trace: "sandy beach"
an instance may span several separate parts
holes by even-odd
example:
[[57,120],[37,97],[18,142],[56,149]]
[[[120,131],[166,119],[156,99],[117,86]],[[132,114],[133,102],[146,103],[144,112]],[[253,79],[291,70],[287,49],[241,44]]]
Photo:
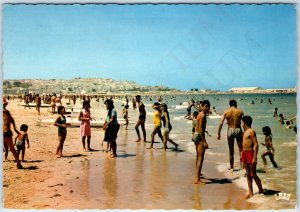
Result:
[[[262,204],[255,204],[255,201],[245,201],[246,191],[235,185],[232,180],[217,170],[217,163],[212,154],[206,154],[203,169],[205,185],[197,185],[193,184],[195,173],[195,156],[187,153],[184,147],[180,146],[179,152],[172,149],[165,151],[161,150],[162,145],[156,137],[155,149],[145,149],[150,143],[135,142],[137,137],[134,129],[135,115],[130,116],[131,120],[128,131],[122,126],[119,132],[117,142],[118,146],[117,151],[118,157],[113,159],[104,151],[105,147],[101,145],[104,132],[101,128],[92,128],[91,147],[96,151],[88,152],[83,151],[79,128],[68,128],[68,132],[64,147],[64,158],[56,158],[55,152],[57,143],[57,128],[51,125],[47,126],[37,126],[38,116],[35,108],[25,109],[20,106],[19,100],[9,101],[7,108],[11,113],[15,120],[17,127],[24,123],[29,125],[30,150],[26,148],[25,162],[23,163],[24,169],[17,169],[11,153],[9,153],[9,162],[3,162],[3,202],[4,208],[23,209],[173,209],[264,209]],[[41,108],[41,114],[40,119],[49,119],[57,116],[47,112],[48,108]],[[215,138],[209,140],[211,148],[217,148],[218,142]],[[151,131],[147,130],[148,141]],[[119,117],[122,116],[118,110]]]

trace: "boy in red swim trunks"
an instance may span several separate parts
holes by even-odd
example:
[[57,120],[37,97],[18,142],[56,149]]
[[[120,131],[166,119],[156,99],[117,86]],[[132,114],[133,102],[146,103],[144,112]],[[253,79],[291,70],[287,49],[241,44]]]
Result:
[[252,122],[252,118],[249,116],[244,116],[242,119],[243,123],[242,124],[243,129],[244,127],[243,142],[243,148],[241,156],[241,160],[246,171],[249,194],[246,197],[247,199],[253,196],[253,192],[252,179],[254,179],[255,183],[256,183],[259,190],[259,194],[263,194],[263,190],[260,178],[257,176],[256,171],[257,159],[258,147],[258,143],[256,135],[256,132],[251,128]]

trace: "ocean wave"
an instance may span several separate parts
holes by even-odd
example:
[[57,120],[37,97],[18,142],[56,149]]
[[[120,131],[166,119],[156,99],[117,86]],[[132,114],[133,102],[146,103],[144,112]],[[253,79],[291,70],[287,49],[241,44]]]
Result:
[[297,142],[293,141],[294,142],[285,142],[280,145],[282,146],[295,147],[297,146]]
[[172,119],[174,120],[179,120],[184,119],[184,116],[177,116]]

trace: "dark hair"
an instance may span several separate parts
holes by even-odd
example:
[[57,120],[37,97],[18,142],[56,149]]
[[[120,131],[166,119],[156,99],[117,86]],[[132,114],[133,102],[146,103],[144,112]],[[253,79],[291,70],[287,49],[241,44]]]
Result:
[[286,121],[286,125],[290,125],[290,121]]
[[235,106],[233,107],[237,107],[237,102],[233,99],[229,101],[229,103],[230,107]]
[[199,113],[198,111],[194,111],[193,113],[193,117],[197,117]]
[[271,128],[268,126],[266,126],[262,128],[263,133],[267,136],[269,136],[273,133],[271,133]]
[[108,114],[110,117],[113,109],[114,109],[114,105],[112,100],[110,99],[106,99],[104,103],[105,104],[108,106]]
[[279,117],[283,117],[283,114],[279,114]]
[[24,124],[23,123],[20,127],[21,132],[22,131],[26,131],[28,129],[28,125]]
[[125,109],[128,109],[129,107],[129,105],[125,105]]
[[244,116],[243,115],[242,120],[248,127],[251,127],[252,123],[252,117],[248,116]]
[[140,95],[136,95],[136,99],[141,99],[141,96]]
[[278,110],[277,106],[275,109],[276,110]]
[[88,106],[86,105],[90,106],[90,101],[88,100],[84,100],[83,103],[83,107]]
[[59,115],[60,114],[61,114],[62,109],[66,109],[65,108],[64,106],[59,106],[57,110]]
[[168,108],[167,104],[163,103],[160,105],[163,107],[163,111],[166,112],[168,112]]
[[210,104],[209,100],[204,100],[201,102],[201,106],[203,106],[207,104],[210,108]]
[[104,103],[105,104],[107,104],[109,109],[110,110],[114,109],[114,105],[112,100],[110,99],[106,99]]

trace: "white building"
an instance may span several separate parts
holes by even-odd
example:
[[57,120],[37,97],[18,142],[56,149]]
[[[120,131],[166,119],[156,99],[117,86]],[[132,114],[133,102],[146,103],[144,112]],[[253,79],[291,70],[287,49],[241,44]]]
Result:
[[229,89],[230,92],[237,93],[256,93],[261,92],[264,90],[260,87],[241,87],[239,88],[233,88]]

